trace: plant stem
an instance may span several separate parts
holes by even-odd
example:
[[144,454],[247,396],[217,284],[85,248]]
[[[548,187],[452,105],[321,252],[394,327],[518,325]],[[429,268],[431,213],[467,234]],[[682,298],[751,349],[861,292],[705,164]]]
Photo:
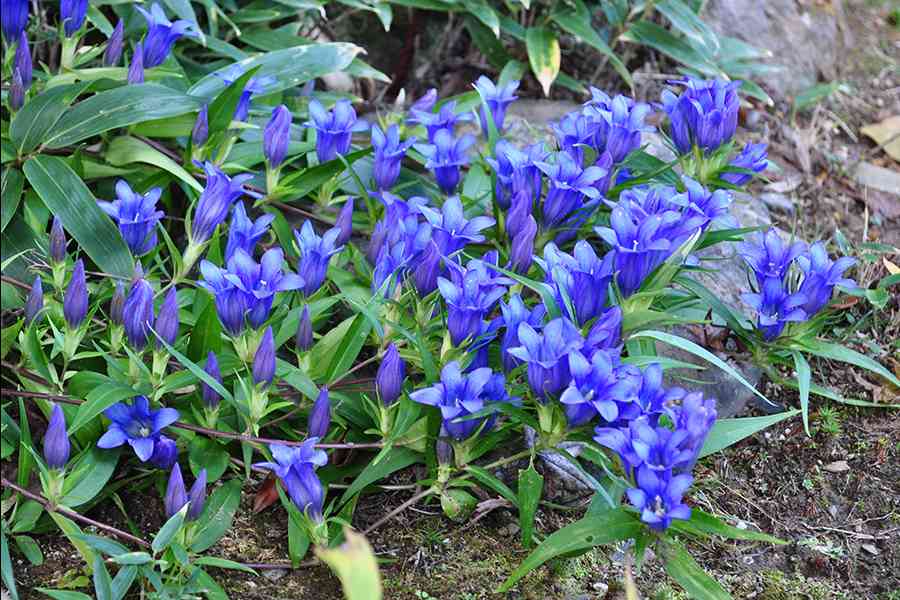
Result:
[[433,487],[430,487],[416,494],[402,504],[380,519],[375,523],[364,531],[363,534],[367,536],[379,527],[423,498],[436,492]]
[[624,564],[625,587],[626,599],[629,600],[640,600],[640,596],[633,577],[633,554],[630,548],[625,551]]

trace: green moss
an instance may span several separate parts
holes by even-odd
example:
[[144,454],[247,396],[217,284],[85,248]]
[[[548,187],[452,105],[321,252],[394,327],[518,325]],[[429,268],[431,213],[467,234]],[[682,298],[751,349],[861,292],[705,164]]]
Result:
[[801,574],[788,575],[780,571],[771,570],[763,572],[763,590],[759,600],[849,600],[850,596],[820,580],[806,578]]

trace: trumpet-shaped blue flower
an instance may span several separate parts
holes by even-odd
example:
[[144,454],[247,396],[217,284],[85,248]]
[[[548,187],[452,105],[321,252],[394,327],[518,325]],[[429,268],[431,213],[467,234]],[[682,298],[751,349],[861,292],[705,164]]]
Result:
[[51,412],[51,416],[43,440],[43,455],[48,468],[57,470],[63,469],[68,461],[70,453],[70,446],[64,413],[60,405],[54,403]]
[[437,289],[437,281],[440,274],[441,264],[441,254],[439,248],[433,241],[429,241],[426,247],[418,257],[413,273],[413,281],[419,296],[423,298]]
[[143,58],[142,42],[139,41],[136,45],[133,53],[131,62],[129,65],[127,73],[127,82],[132,85],[145,83],[145,76]]
[[343,99],[337,101],[332,111],[327,111],[318,100],[312,99],[308,108],[310,119],[304,126],[316,129],[316,151],[319,162],[326,162],[334,159],[339,155],[344,155],[349,151],[353,132],[365,131],[369,126],[363,121],[358,121],[357,116],[349,100]]
[[[621,348],[621,339],[622,311],[617,305],[607,309],[599,316],[591,327],[586,338],[585,347],[591,351],[599,349],[605,350],[612,355],[618,355]],[[590,352],[585,352],[586,355],[590,355]]]
[[124,284],[120,281],[116,281],[114,293],[110,301],[109,314],[110,322],[115,325],[123,325],[124,321],[124,307],[126,298]]
[[399,176],[402,160],[409,148],[417,141],[415,137],[411,137],[401,143],[399,126],[392,124],[385,133],[375,124],[371,130],[371,140],[374,151],[374,158],[373,177],[377,190],[389,190],[396,182]]
[[323,451],[315,448],[319,438],[309,438],[297,447],[275,444],[269,446],[274,462],[261,462],[253,466],[271,470],[279,479],[295,506],[316,523],[321,523],[323,518],[324,488],[315,472],[317,468],[327,464],[327,454]]
[[497,143],[494,150],[494,157],[487,157],[486,160],[496,174],[495,196],[498,204],[502,209],[510,209],[513,197],[516,193],[523,193],[527,194],[529,205],[540,196],[542,181],[542,174],[536,163],[545,161],[548,155],[541,144],[534,144],[521,150],[502,138]]
[[123,307],[123,318],[126,337],[129,343],[134,349],[139,351],[145,349],[148,339],[150,326],[153,321],[154,307],[153,303],[154,293],[152,287],[142,276],[138,276],[132,283]]
[[274,379],[276,364],[275,347],[273,333],[270,325],[265,331],[258,346],[254,356],[252,371],[253,381],[258,385],[269,386]]
[[817,313],[829,303],[835,286],[841,286],[848,289],[854,289],[858,287],[854,280],[843,277],[843,273],[857,262],[854,258],[842,257],[833,262],[828,256],[824,243],[820,241],[812,244],[808,252],[797,257],[797,263],[804,276],[798,291],[807,298],[802,308],[809,318]]
[[272,110],[270,119],[266,125],[263,134],[263,148],[265,157],[272,168],[278,168],[283,162],[287,154],[290,138],[290,132],[292,116],[288,108],[282,104]]
[[607,290],[613,275],[613,256],[608,254],[601,259],[597,257],[592,246],[584,239],[575,244],[573,256],[563,252],[553,242],[545,246],[543,259],[535,259],[546,273],[546,281],[553,286],[557,303],[563,309],[569,301],[574,309],[576,324],[583,325],[602,313],[607,299]]
[[295,335],[295,341],[298,351],[305,352],[311,349],[313,345],[313,330],[308,305],[304,305],[298,324],[297,331]]
[[318,438],[323,438],[327,435],[331,422],[331,403],[328,388],[323,385],[315,401],[310,413],[308,423],[308,435]]
[[559,149],[568,153],[579,165],[584,163],[584,148],[593,148],[595,136],[599,127],[596,121],[578,111],[565,114],[558,123],[551,123],[551,128],[556,138]]
[[[234,121],[245,122],[248,116],[253,96],[265,93],[269,87],[275,83],[275,78],[271,76],[254,76],[247,81],[243,90],[240,96],[232,118]],[[234,63],[227,68],[221,71],[217,71],[215,75],[221,78],[226,86],[230,86],[244,74],[245,68],[239,63]]]
[[208,104],[204,104],[198,113],[192,130],[191,139],[191,143],[196,147],[202,147],[206,142],[209,135],[208,108]]
[[392,249],[399,241],[405,245],[404,256],[413,256],[425,249],[431,237],[431,226],[422,220],[422,207],[428,203],[426,198],[415,196],[404,200],[388,192],[382,192],[376,196],[385,207],[384,218],[376,222],[367,251],[367,256],[372,263],[376,262],[384,245]]
[[601,195],[595,186],[597,182],[608,175],[608,171],[598,166],[591,166],[584,169],[567,152],[556,153],[557,164],[537,163],[538,168],[550,179],[550,185],[542,207],[542,224],[548,229],[558,226],[577,211],[592,209],[590,204],[585,207],[586,202],[598,199]]
[[597,125],[592,146],[599,152],[609,152],[615,165],[622,162],[628,154],[640,147],[642,134],[654,131],[653,127],[646,124],[645,120],[652,110],[647,103],[636,102],[631,98],[621,95],[611,98],[602,91],[591,87],[592,99],[585,104],[583,113],[594,121]]
[[385,406],[390,406],[400,398],[406,371],[405,363],[401,357],[396,346],[392,342],[387,348],[383,356],[376,375],[376,390],[379,398]]
[[352,237],[353,229],[354,196],[350,196],[346,200],[337,217],[335,222],[335,226],[340,232],[335,244],[342,246],[348,243]]
[[157,235],[156,230],[159,220],[165,215],[163,211],[156,210],[156,204],[162,193],[162,188],[153,188],[143,195],[134,191],[125,180],[119,180],[116,184],[116,198],[113,202],[98,201],[99,207],[117,223],[121,234],[132,253],[136,256],[142,256],[155,248],[157,243]]
[[432,112],[433,106],[418,108],[414,105],[410,110],[411,118],[408,120],[412,123],[424,126],[427,132],[427,136],[430,143],[434,144],[437,133],[442,130],[446,130],[452,136],[457,123],[471,120],[470,115],[464,113],[460,114],[456,114],[456,100],[450,100],[441,105],[437,113]]
[[693,481],[692,476],[688,474],[672,475],[667,472],[661,473],[643,465],[637,471],[636,477],[637,487],[627,489],[626,494],[630,502],[640,513],[642,521],[655,531],[663,531],[669,527],[673,519],[690,520],[691,510],[682,500],[684,494],[690,487]]
[[151,411],[149,401],[145,396],[136,396],[131,404],[120,402],[113,405],[105,410],[104,414],[111,422],[109,428],[97,442],[99,448],[107,449],[121,446],[127,444],[132,447],[136,455],[142,462],[146,462],[153,455],[155,446],[158,442],[163,429],[177,421],[179,414],[177,410],[170,408],[162,408]]
[[[209,409],[214,409],[220,405],[221,397],[218,392],[205,382],[201,381],[201,396],[204,406]],[[220,384],[222,383],[222,378],[217,356],[213,351],[209,350],[204,370],[212,379]]]
[[748,183],[752,178],[752,174],[750,173],[735,171],[729,171],[730,168],[734,168],[745,169],[757,173],[765,171],[768,165],[767,155],[767,144],[763,143],[755,144],[751,143],[747,143],[738,156],[733,159],[726,168],[725,172],[720,174],[721,179],[736,186],[742,186]]
[[433,239],[444,256],[449,256],[457,252],[470,243],[481,243],[485,238],[480,232],[490,227],[495,223],[493,218],[482,215],[470,219],[466,219],[461,201],[458,196],[452,196],[445,201],[439,212],[427,206],[421,206],[419,210],[432,226]]
[[30,88],[33,78],[33,67],[30,48],[29,48],[27,36],[24,31],[20,35],[14,54],[13,69],[19,71],[21,76],[23,89]]
[[664,90],[662,94],[663,107],[670,120],[670,136],[679,153],[689,154],[695,145],[706,153],[711,153],[732,139],[736,131],[740,103],[737,91],[741,84],[739,81],[729,82],[718,80],[702,80],[687,78],[685,80],[672,82],[685,88],[679,96],[669,90]]
[[164,435],[159,435],[154,446],[153,453],[148,462],[155,467],[164,470],[170,470],[177,461],[178,454],[178,450],[176,442]]
[[[672,221],[665,215],[652,214],[646,216],[627,209],[620,205],[613,209],[610,218],[610,227],[599,227],[594,229],[600,237],[611,246],[618,286],[624,296],[629,296],[638,290],[646,277],[670,255],[673,250],[671,240],[664,235],[665,226]],[[679,218],[677,213],[668,213],[675,219]]]
[[482,131],[486,138],[489,132],[488,124],[484,106],[486,103],[498,132],[503,132],[507,107],[518,98],[515,93],[519,86],[518,80],[508,82],[504,85],[496,85],[487,77],[482,74],[473,85],[481,97],[482,103],[479,108],[479,118]]
[[174,23],[168,20],[159,4],[154,3],[148,11],[139,6],[134,7],[146,18],[148,30],[143,42],[143,60],[145,68],[151,68],[162,64],[166,59],[176,41],[185,35],[196,36],[197,34],[192,23],[186,20],[176,20]]
[[49,236],[49,255],[51,262],[56,264],[63,263],[66,259],[66,253],[67,241],[64,229],[61,221],[58,216],[54,215]]
[[157,339],[157,347],[161,349],[163,341],[172,346],[177,340],[180,323],[178,302],[176,289],[173,285],[168,291],[160,308],[156,319],[154,328],[156,332],[161,340]]
[[523,362],[508,352],[510,349],[521,345],[518,335],[518,328],[520,323],[528,323],[532,328],[539,329],[542,325],[546,311],[544,304],[538,304],[529,310],[519,294],[510,295],[509,305],[500,300],[500,306],[504,331],[500,344],[501,360],[504,370],[508,372]]
[[28,10],[29,4],[28,0],[8,0],[0,3],[0,26],[2,26],[2,33],[7,43],[11,44],[17,40],[25,29],[28,21]]
[[344,248],[336,243],[342,232],[337,228],[328,229],[321,237],[316,233],[310,221],[306,220],[299,231],[293,231],[299,248],[298,272],[304,283],[301,288],[304,295],[309,296],[316,292],[324,282],[331,257],[341,251]]
[[534,244],[538,229],[537,224],[533,217],[530,214],[526,219],[524,227],[521,228],[512,239],[510,253],[510,263],[509,268],[519,274],[527,274],[534,259]]
[[757,327],[762,333],[765,340],[772,341],[779,337],[789,322],[797,322],[806,320],[810,316],[803,310],[803,306],[807,304],[808,299],[805,293],[790,293],[783,281],[775,277],[766,277],[763,282],[758,293],[741,294],[742,301],[757,311]]
[[427,159],[425,167],[432,171],[438,185],[444,193],[449,195],[454,193],[460,180],[460,168],[469,162],[468,151],[475,142],[475,138],[468,133],[456,139],[449,130],[443,129],[436,132],[431,145],[420,145],[416,147]]
[[124,21],[119,19],[111,35],[109,36],[103,56],[103,63],[105,67],[109,67],[116,66],[121,59],[124,47]]
[[240,249],[250,256],[253,256],[255,248],[259,240],[267,233],[269,226],[274,219],[274,215],[266,213],[262,215],[255,221],[249,219],[243,202],[236,202],[233,209],[224,256],[226,263],[230,260],[237,250]]
[[66,289],[63,301],[63,309],[65,320],[71,329],[76,329],[83,323],[87,315],[89,298],[87,287],[83,260],[80,259],[75,263],[69,283]]
[[25,97],[26,91],[21,72],[18,68],[15,68],[13,74],[9,87],[8,98],[10,108],[13,112],[21,109],[25,102]]
[[191,226],[191,241],[195,244],[201,244],[207,241],[212,235],[216,227],[225,219],[229,210],[236,200],[246,193],[243,187],[243,183],[252,178],[252,174],[241,174],[230,177],[220,170],[218,166],[210,162],[206,162],[202,164],[206,175],[206,185],[200,196],[195,209]]
[[63,24],[65,36],[68,38],[72,37],[82,26],[85,20],[88,7],[88,0],[60,0],[59,8],[60,12],[60,18]]
[[170,518],[180,511],[188,502],[188,497],[180,467],[177,462],[172,465],[166,488],[164,499],[164,509],[167,518]]
[[44,304],[44,297],[41,276],[36,276],[34,280],[25,303],[24,312],[24,322],[26,326],[33,322],[43,308]]
[[452,344],[458,347],[468,339],[478,337],[483,329],[483,322],[506,292],[506,286],[513,284],[511,279],[498,276],[490,267],[490,260],[496,266],[496,254],[492,253],[490,257],[486,256],[486,260],[472,259],[465,269],[454,263],[450,263],[449,279],[442,277],[438,278],[438,287],[448,309],[447,324]]
[[519,323],[518,336],[521,346],[510,348],[508,353],[527,364],[527,372],[529,385],[539,401],[544,402],[559,395],[571,380],[569,361],[569,355],[582,349],[584,340],[575,325],[566,317],[559,317],[547,323],[539,334],[528,322]]
[[598,415],[607,423],[613,423],[621,419],[627,421],[641,416],[642,410],[638,400],[638,393],[641,383],[641,374],[637,368],[629,365],[616,364],[618,357],[603,350],[596,350],[589,360],[580,352],[571,352],[568,357],[571,381],[560,396],[570,427],[578,427],[588,422]]
[[786,246],[776,229],[770,228],[765,234],[760,233],[738,244],[738,252],[753,271],[759,286],[764,286],[767,279],[773,278],[781,281],[785,279],[792,263],[806,251],[806,244],[799,241]]

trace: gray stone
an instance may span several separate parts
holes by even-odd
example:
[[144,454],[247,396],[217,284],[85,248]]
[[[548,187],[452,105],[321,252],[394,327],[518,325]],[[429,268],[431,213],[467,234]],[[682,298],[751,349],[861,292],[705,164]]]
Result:
[[841,55],[837,19],[825,6],[812,2],[798,2],[794,0],[711,0],[706,7],[702,18],[719,34],[737,38],[773,55],[771,63],[779,65],[781,69],[758,78],[761,85],[774,96],[785,99],[813,86],[819,79],[832,80],[836,77],[836,66]]
[[795,207],[793,199],[786,194],[774,192],[764,192],[759,196],[759,200],[766,205],[770,209],[790,215],[793,215],[795,211]]

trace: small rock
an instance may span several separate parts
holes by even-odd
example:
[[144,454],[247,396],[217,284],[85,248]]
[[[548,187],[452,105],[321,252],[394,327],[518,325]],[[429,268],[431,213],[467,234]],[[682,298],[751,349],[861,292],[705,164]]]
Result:
[[607,594],[609,590],[609,586],[603,582],[597,582],[592,585],[593,590],[599,593],[599,598],[603,598]]
[[506,525],[502,527],[498,530],[498,533],[503,536],[510,537],[514,536],[518,533],[520,529],[519,525],[513,522],[511,522]]
[[285,569],[272,569],[268,570],[264,570],[262,574],[263,576],[271,581],[275,582],[279,580],[285,576],[289,572]]
[[861,548],[874,556],[880,555],[880,552],[874,544],[866,543],[865,544],[861,544]]
[[762,202],[769,208],[786,214],[793,215],[795,211],[794,203],[792,199],[785,194],[776,192],[763,192],[759,197]]
[[823,469],[829,472],[834,473],[839,473],[849,471],[850,467],[846,460],[838,460],[840,461],[835,461],[824,466]]

